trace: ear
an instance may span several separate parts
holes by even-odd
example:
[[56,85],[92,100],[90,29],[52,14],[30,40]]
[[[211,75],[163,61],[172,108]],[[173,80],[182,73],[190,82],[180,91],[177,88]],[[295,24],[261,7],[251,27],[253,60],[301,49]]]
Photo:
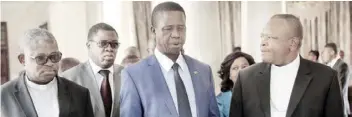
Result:
[[151,31],[154,35],[155,33],[155,29],[152,25],[151,30]]
[[298,48],[299,48],[299,42],[300,42],[299,38],[295,37],[293,37],[291,43],[291,47]]
[[19,56],[18,54],[18,59],[21,64],[24,65],[25,65],[25,59],[24,54],[20,54]]
[[86,47],[89,48],[90,48],[90,43],[88,42],[86,42]]

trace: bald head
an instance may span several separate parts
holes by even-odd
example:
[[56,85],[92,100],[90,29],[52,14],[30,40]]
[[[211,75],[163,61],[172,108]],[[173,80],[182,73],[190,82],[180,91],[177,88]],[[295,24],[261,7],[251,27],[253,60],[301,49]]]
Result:
[[292,38],[294,37],[298,39],[299,41],[298,47],[302,46],[301,45],[301,41],[303,38],[303,30],[302,25],[298,17],[295,16],[291,14],[277,14],[273,16],[272,16],[269,22],[268,21],[269,26],[273,26],[269,28],[276,28],[271,30],[276,30],[282,32],[282,34],[288,38]]
[[277,14],[272,17],[266,25],[261,35],[262,40],[261,41],[261,47],[263,62],[273,64],[278,66],[282,66],[287,64],[293,61],[298,56],[301,44],[302,38],[302,26],[299,19],[295,16],[290,14]]

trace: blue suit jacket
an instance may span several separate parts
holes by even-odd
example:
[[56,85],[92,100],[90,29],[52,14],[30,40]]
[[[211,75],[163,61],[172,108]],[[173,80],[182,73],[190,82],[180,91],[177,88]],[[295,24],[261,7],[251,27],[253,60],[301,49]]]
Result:
[[[179,117],[174,103],[167,85],[161,70],[160,65],[154,55],[152,55],[143,60],[138,63],[126,68],[122,71],[122,77],[121,81],[122,85],[120,95],[120,117]],[[200,62],[188,56],[184,55],[184,58],[188,66],[192,79],[194,89],[195,93],[197,112],[198,117],[219,117],[219,112],[214,91],[214,85],[210,66]]]

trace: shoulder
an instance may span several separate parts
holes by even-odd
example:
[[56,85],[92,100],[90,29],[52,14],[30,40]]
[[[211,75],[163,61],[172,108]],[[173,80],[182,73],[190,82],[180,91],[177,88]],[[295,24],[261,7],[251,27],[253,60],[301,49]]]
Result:
[[195,65],[196,68],[201,68],[211,70],[211,67],[207,64],[198,60],[187,55],[184,55],[184,58],[186,62],[190,61],[194,64],[192,65]]
[[153,56],[150,56],[141,60],[137,63],[136,63],[124,68],[123,71],[128,72],[132,72],[139,73],[144,70],[145,70],[144,67],[145,69],[148,65],[148,64],[151,60]]
[[330,67],[326,65],[324,65],[320,63],[313,62],[305,59],[301,59],[302,64],[300,65],[304,65],[305,64],[313,73],[325,75],[333,75],[335,71],[336,70],[334,70]]
[[2,95],[12,92],[10,91],[14,91],[19,79],[19,77],[18,77],[13,80],[11,80],[1,85],[1,95],[4,96]]
[[79,74],[82,69],[83,71],[83,67],[85,67],[87,63],[82,63],[78,65],[69,69],[64,72],[63,72],[59,75],[65,77],[75,74]]
[[262,63],[257,63],[250,66],[242,70],[241,71],[241,75],[247,76],[248,75],[253,75],[253,74],[264,70],[270,68],[270,64],[261,62]]
[[61,83],[63,83],[67,86],[70,91],[85,93],[88,92],[88,89],[78,84],[76,84],[76,83],[69,80],[63,77],[58,77],[59,81],[61,81]]

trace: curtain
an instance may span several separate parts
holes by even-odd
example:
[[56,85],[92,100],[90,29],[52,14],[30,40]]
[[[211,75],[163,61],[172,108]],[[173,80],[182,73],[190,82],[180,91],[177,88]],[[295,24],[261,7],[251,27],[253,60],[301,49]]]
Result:
[[147,56],[148,56],[147,47],[148,49],[148,44],[147,44],[149,39],[152,39],[151,34],[151,2],[149,1],[133,1],[133,7],[134,21],[135,21],[134,25],[135,25],[137,44],[136,44],[138,49],[139,49],[142,59],[143,58]]
[[220,1],[218,2],[219,8],[218,6],[219,10],[220,30],[220,38],[222,46],[222,56],[225,57],[230,53],[232,52],[232,48],[236,46],[240,46],[241,44],[241,2],[239,1]]

